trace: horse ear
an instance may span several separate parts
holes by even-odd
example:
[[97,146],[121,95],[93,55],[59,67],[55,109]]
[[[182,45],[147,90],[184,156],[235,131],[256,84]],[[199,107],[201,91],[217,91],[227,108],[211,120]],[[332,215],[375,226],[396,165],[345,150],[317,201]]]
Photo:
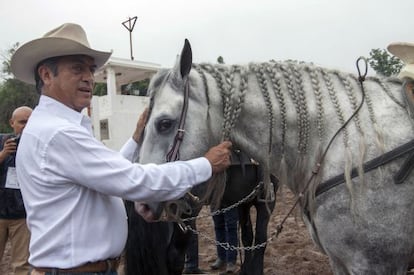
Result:
[[184,46],[181,53],[180,60],[180,70],[182,78],[185,78],[189,73],[191,69],[192,63],[192,53],[191,46],[188,40],[186,39],[185,38]]

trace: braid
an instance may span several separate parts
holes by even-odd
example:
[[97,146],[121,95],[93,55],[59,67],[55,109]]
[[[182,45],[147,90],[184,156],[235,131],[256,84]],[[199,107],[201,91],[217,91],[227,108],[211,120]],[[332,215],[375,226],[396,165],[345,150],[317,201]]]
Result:
[[[337,71],[333,72],[338,78],[344,86],[347,95],[350,101],[353,110],[355,111],[358,107],[358,103],[355,94],[354,90],[350,81],[347,77]],[[354,117],[355,123],[358,130],[361,134],[363,133],[360,120],[359,115],[357,112]]]
[[311,83],[316,100],[317,114],[317,121],[316,121],[319,140],[322,141],[325,136],[324,121],[323,97],[321,90],[318,74],[314,67],[306,66],[305,68],[308,72],[310,77]]
[[216,82],[219,90],[222,97],[223,107],[223,113],[224,117],[223,122],[223,135],[222,139],[226,141],[229,137],[229,133],[228,129],[230,124],[229,122],[230,116],[230,111],[231,107],[230,96],[231,96],[226,88],[226,84],[223,79],[223,73],[221,72],[215,67],[209,64],[201,64],[202,68],[204,69],[212,75]]
[[285,102],[284,95],[281,91],[280,78],[276,77],[277,64],[273,62],[271,66],[271,64],[267,64],[266,68],[275,94],[277,100],[279,104],[280,111],[282,136],[281,141],[281,152],[284,153],[284,149],[287,129],[287,108]]
[[310,127],[309,116],[303,84],[302,76],[299,70],[299,66],[294,63],[290,63],[290,68],[293,73],[297,89],[297,99],[299,107],[300,126],[302,130],[302,139],[300,142],[299,153],[306,153],[308,144]]
[[272,103],[270,98],[270,94],[267,87],[267,83],[265,75],[265,66],[261,66],[258,64],[254,65],[251,65],[252,72],[253,71],[254,71],[258,80],[258,83],[262,93],[268,113],[269,131],[269,154],[271,150],[272,141],[273,125],[274,125],[273,108]]
[[297,115],[298,137],[298,149],[300,150],[302,147],[301,141],[303,140],[303,133],[301,125],[300,116],[301,111],[300,108],[297,97],[295,93],[294,80],[288,66],[284,64],[280,64],[280,69],[283,75],[287,88],[288,93],[294,104]]
[[[321,68],[318,69],[321,73],[325,82],[329,95],[330,99],[333,104],[340,123],[343,125],[345,122],[344,116],[341,108],[339,104],[339,101],[336,95],[332,81],[330,76],[326,71]],[[347,129],[345,128],[343,129],[344,135],[344,143],[345,147],[348,147],[349,138],[349,134]]]

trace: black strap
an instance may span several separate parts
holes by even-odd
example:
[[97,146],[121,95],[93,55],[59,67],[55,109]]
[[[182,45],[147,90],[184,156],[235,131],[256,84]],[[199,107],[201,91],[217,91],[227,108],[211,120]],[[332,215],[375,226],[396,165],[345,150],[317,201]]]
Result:
[[[367,162],[363,165],[363,169],[365,173],[370,171],[383,165],[408,153],[412,152],[414,149],[414,140],[413,140],[400,146],[372,160]],[[345,176],[342,172],[342,174],[336,176],[320,184],[316,189],[315,196],[317,196],[327,191],[336,186],[345,182]],[[358,173],[357,168],[353,168],[351,172],[351,178],[357,177]]]
[[167,153],[166,157],[166,161],[169,162],[179,160],[179,150],[184,137],[185,132],[184,128],[188,109],[189,93],[189,87],[188,78],[185,83],[183,104],[179,123],[178,127],[171,150]]
[[404,162],[400,169],[396,174],[394,177],[394,180],[395,184],[400,184],[404,182],[414,167],[414,153],[411,153]]

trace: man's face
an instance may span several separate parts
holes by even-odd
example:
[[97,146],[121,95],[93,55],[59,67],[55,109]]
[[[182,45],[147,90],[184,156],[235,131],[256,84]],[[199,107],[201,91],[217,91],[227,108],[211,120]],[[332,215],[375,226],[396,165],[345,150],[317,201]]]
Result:
[[57,73],[56,77],[51,71],[50,74],[40,74],[44,82],[44,94],[52,97],[67,106],[79,112],[86,107],[90,106],[94,84],[94,74],[96,67],[94,59],[88,56],[80,55],[76,55],[72,56],[65,56],[59,59],[57,63]]
[[21,134],[32,112],[30,108],[26,108],[24,107],[22,108],[18,108],[13,114],[11,119],[10,120],[10,126],[13,128],[14,134],[18,135]]

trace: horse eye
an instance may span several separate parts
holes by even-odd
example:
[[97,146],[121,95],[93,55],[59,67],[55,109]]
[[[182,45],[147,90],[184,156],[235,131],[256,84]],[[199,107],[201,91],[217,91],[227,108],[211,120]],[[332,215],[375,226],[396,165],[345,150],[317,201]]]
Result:
[[156,127],[159,133],[164,133],[171,129],[173,125],[173,121],[168,119],[162,119],[157,123]]

